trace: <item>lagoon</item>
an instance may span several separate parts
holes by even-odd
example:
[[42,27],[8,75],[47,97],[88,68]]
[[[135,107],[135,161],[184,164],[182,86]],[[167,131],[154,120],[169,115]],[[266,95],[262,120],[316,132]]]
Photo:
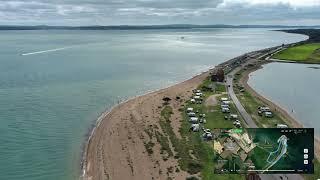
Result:
[[315,128],[315,133],[319,138],[320,132],[320,123],[319,119],[320,115],[319,107],[320,98],[319,94],[320,90],[320,79],[319,81],[320,73],[320,65],[287,63],[269,63],[271,64],[264,65],[263,68],[250,74],[249,77],[248,84],[256,90],[257,92],[286,110],[291,115],[295,118],[304,126],[310,128]]

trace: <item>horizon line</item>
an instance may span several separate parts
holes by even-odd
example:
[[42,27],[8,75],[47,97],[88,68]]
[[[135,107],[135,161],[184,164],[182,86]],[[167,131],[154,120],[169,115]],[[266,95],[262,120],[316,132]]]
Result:
[[111,25],[44,25],[46,24],[38,25],[16,25],[0,24],[0,27],[118,27],[125,26],[130,27],[130,26],[135,27],[139,27],[158,26],[231,26],[235,27],[248,26],[262,26],[266,27],[270,26],[285,27],[320,27],[320,25],[289,25],[269,24],[241,24],[237,25],[233,24],[186,24],[180,23],[182,24],[178,24],[174,23],[176,24],[152,24],[146,25],[136,24],[131,24]]

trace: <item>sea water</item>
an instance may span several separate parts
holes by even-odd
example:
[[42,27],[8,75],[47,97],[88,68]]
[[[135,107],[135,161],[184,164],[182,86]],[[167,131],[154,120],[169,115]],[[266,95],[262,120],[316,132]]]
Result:
[[16,180],[66,180],[77,179],[80,174],[80,165],[82,148],[90,129],[101,112],[109,109],[121,100],[175,84],[218,64],[246,52],[306,39],[306,36],[291,34],[265,29],[191,29],[185,30],[86,31],[43,30],[31,31],[0,31],[0,171],[1,179]]

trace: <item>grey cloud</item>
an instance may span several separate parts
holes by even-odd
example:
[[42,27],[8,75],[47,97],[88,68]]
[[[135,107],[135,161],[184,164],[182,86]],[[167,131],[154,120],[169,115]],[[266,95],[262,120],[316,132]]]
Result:
[[0,24],[24,24],[33,25],[39,24],[58,25],[97,25],[132,24],[164,24],[179,23],[202,24],[218,24],[222,23],[227,24],[286,24],[299,23],[303,25],[320,23],[319,17],[320,7],[310,7],[292,8],[287,4],[249,5],[241,2],[224,5],[222,0],[14,0],[0,0]]

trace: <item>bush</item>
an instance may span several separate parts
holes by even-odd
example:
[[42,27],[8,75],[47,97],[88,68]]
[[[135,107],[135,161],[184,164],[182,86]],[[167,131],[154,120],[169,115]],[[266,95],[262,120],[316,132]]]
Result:
[[189,176],[191,177],[187,177],[186,180],[200,180],[198,178],[194,176]]
[[202,164],[201,164],[197,162],[191,162],[189,163],[188,164],[188,168],[187,172],[191,174],[195,174],[199,173],[202,169]]

